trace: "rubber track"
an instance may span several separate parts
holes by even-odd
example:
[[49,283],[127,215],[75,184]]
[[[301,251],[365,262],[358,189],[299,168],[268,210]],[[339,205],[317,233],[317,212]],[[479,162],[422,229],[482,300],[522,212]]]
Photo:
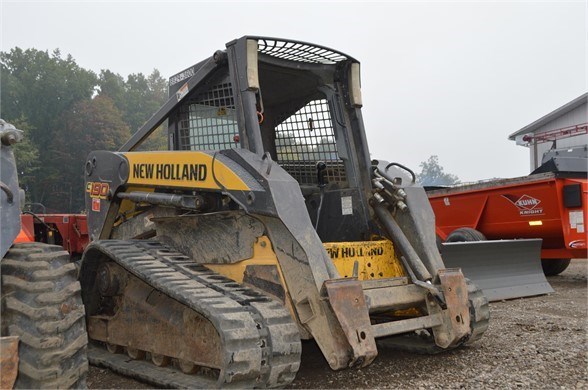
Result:
[[470,327],[472,331],[470,336],[464,344],[469,345],[480,339],[487,329],[489,325],[490,313],[488,300],[481,289],[468,279],[466,279],[468,290],[468,297],[470,305]]
[[[258,292],[216,273],[156,241],[142,240],[104,240],[92,244],[128,271],[153,287],[209,319],[219,333],[224,346],[224,363],[217,386],[228,387],[283,387],[292,382],[299,368],[301,347],[298,329],[284,305]],[[139,370],[136,376],[162,387],[202,387],[202,380],[196,375],[187,375],[176,370],[176,377],[182,376],[182,380],[169,383],[169,375],[159,375],[159,370]],[[127,376],[133,367],[112,364],[110,368],[123,370]],[[105,365],[105,360],[95,359],[93,352],[90,356],[90,361]],[[144,378],[150,373],[151,378]]]

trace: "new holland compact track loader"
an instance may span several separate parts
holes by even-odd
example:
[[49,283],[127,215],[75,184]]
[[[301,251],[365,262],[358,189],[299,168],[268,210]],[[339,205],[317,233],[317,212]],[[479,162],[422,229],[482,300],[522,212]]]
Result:
[[[96,151],[89,155],[85,167],[89,230],[92,241],[83,255],[80,278],[87,315],[91,361],[163,386],[186,387],[278,387],[290,384],[300,365],[301,339],[314,339],[332,369],[368,366],[377,355],[376,339],[386,345],[434,353],[478,340],[487,328],[489,313],[485,295],[457,269],[446,269],[436,246],[434,216],[424,190],[414,184],[414,173],[400,164],[371,160],[362,120],[359,63],[348,55],[318,45],[279,39],[247,36],[228,43],[226,49],[170,78],[170,100],[117,152]],[[167,119],[169,151],[137,152],[136,148]]]

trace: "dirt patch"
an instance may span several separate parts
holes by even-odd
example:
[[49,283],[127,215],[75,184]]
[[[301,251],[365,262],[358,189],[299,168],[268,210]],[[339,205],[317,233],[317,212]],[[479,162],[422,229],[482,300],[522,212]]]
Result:
[[[556,293],[545,296],[492,303],[490,326],[483,339],[471,346],[432,356],[417,355],[380,348],[378,358],[367,368],[357,370],[331,371],[314,342],[304,342],[301,368],[290,388],[501,388],[550,388],[583,389],[588,388],[588,281],[588,260],[575,260],[561,275],[548,278]],[[88,382],[89,388],[151,388],[141,382],[119,376],[105,369],[91,367]]]

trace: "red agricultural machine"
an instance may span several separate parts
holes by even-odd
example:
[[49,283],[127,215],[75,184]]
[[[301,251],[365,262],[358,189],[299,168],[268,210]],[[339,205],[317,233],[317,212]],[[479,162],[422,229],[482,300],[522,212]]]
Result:
[[[543,273],[548,276],[557,275],[566,269],[572,258],[587,258],[587,243],[586,222],[588,218],[588,190],[586,146],[577,148],[552,150],[543,157],[543,164],[529,176],[483,182],[446,188],[429,189],[428,195],[436,216],[436,232],[439,239],[446,243],[470,241],[541,238],[542,242],[540,254]],[[483,265],[472,261],[469,266],[474,268],[473,272],[502,279],[519,278],[508,283],[524,286],[530,279],[535,280],[537,276],[530,262],[522,261],[503,263],[497,259],[495,266],[501,268],[501,272],[491,272],[492,264],[485,260]],[[450,244],[445,244],[443,251],[450,250]],[[468,266],[464,262],[463,267],[466,274]]]
[[15,241],[16,243],[23,242],[41,242],[54,245],[59,245],[71,255],[72,259],[76,260],[80,258],[89,241],[87,226],[87,218],[85,214],[37,214],[25,211],[21,216],[21,230]]

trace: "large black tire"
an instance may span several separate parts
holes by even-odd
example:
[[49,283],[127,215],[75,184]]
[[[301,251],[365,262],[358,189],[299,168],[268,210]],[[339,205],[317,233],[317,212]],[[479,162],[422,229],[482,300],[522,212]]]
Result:
[[86,378],[88,370],[87,351],[87,335],[85,325],[85,314],[75,265],[71,263],[69,254],[59,246],[37,243],[15,244],[1,261],[2,293],[2,335],[20,336],[19,351],[19,370],[15,388],[86,388]]
[[569,266],[571,259],[542,259],[542,267],[543,271],[546,276],[554,276],[559,274],[565,270]]
[[448,235],[445,242],[461,242],[482,241],[486,241],[484,234],[475,229],[467,227],[463,227],[455,230]]

